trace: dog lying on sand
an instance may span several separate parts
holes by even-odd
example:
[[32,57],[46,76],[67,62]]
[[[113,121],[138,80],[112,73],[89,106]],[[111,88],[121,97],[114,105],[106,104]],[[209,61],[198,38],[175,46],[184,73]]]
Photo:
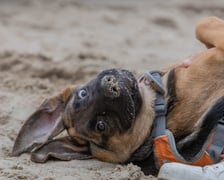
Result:
[[[123,163],[132,162],[140,166],[146,174],[156,174],[159,167],[165,162],[169,161],[182,162],[187,164],[202,165],[211,164],[219,161],[224,147],[223,137],[219,138],[224,119],[224,21],[215,17],[210,17],[200,21],[196,28],[196,37],[210,49],[191,57],[192,63],[187,69],[178,63],[155,72],[148,72],[138,79],[130,72],[126,70],[111,69],[103,71],[93,80],[82,86],[74,85],[68,87],[58,95],[45,100],[43,104],[28,118],[20,131],[13,148],[12,155],[17,156],[26,152],[31,152],[32,161],[44,163],[50,158],[54,158],[62,160],[83,159],[95,158],[103,161],[115,163]],[[59,134],[66,129],[68,136],[60,138],[54,138]],[[218,149],[214,148],[217,143],[220,145]]]

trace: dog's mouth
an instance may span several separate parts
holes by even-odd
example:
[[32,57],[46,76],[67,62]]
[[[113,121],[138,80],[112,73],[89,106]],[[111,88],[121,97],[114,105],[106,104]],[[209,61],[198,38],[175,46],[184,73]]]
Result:
[[67,105],[65,111],[64,120],[65,118],[65,125],[67,126],[69,134],[77,139],[86,141],[91,142],[100,146],[106,146],[108,140],[113,134],[118,133],[123,133],[127,131],[132,125],[140,108],[142,103],[140,93],[138,87],[137,81],[132,73],[126,70],[109,69],[102,72],[96,78],[80,88],[76,89],[73,95]]

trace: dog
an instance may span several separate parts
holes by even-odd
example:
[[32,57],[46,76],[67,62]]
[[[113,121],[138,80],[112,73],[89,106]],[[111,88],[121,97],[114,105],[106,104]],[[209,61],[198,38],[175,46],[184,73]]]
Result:
[[[206,140],[214,130],[219,120],[224,117],[224,21],[216,17],[209,17],[199,22],[196,28],[196,37],[209,48],[205,51],[191,57],[191,65],[187,68],[182,66],[178,63],[165,68],[157,74],[160,74],[161,80],[160,84],[154,81],[148,79],[150,75],[144,76],[138,79],[128,70],[111,69],[103,71],[94,79],[85,85],[79,86],[69,86],[58,95],[45,100],[41,106],[29,117],[21,129],[16,139],[12,153],[13,156],[18,156],[23,153],[31,152],[31,160],[35,162],[43,163],[52,158],[63,160],[82,159],[87,159],[94,158],[104,161],[114,163],[125,163],[132,162],[140,166],[145,174],[156,174],[158,170],[153,153],[154,151],[153,135],[157,113],[155,109],[155,104],[158,94],[163,98],[167,108],[164,111],[162,117],[166,119],[166,128],[173,134],[178,152],[186,159],[192,159],[203,147]],[[63,137],[56,137],[65,129],[68,135]]]

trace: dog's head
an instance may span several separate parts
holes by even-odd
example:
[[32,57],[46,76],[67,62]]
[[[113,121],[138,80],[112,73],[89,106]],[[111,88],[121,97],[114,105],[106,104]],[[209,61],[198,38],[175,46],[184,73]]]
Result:
[[[109,69],[102,72],[93,80],[83,86],[74,88],[70,87],[57,96],[47,100],[41,106],[26,122],[22,128],[18,136],[13,149],[13,155],[18,155],[24,152],[29,152],[34,150],[32,160],[39,162],[44,162],[50,157],[54,157],[65,160],[72,159],[84,159],[90,157],[94,157],[104,161],[113,162],[125,162],[131,155],[145,140],[148,135],[154,117],[154,113],[152,109],[154,98],[153,93],[143,85],[139,84],[131,72],[124,70]],[[68,131],[69,137],[51,140],[64,129]],[[146,95],[148,100],[143,100]]]
[[[64,116],[65,124],[68,129],[69,135],[73,137],[88,141],[92,155],[101,158],[101,159],[110,158],[109,156],[103,157],[103,151],[113,151],[116,141],[122,141],[119,137],[127,133],[132,126],[139,111],[141,106],[141,98],[136,79],[134,77],[129,71],[112,69],[104,71],[97,76],[97,78],[85,85],[75,90],[65,109]],[[113,157],[111,161],[115,160]]]

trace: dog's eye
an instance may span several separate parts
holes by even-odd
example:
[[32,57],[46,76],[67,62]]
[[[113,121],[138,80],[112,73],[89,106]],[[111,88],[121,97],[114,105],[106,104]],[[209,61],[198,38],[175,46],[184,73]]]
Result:
[[81,89],[78,93],[79,98],[81,98],[81,99],[86,97],[87,95],[87,91],[85,89]]
[[106,127],[105,122],[103,121],[98,121],[96,125],[96,130],[99,132],[101,132],[105,131]]

